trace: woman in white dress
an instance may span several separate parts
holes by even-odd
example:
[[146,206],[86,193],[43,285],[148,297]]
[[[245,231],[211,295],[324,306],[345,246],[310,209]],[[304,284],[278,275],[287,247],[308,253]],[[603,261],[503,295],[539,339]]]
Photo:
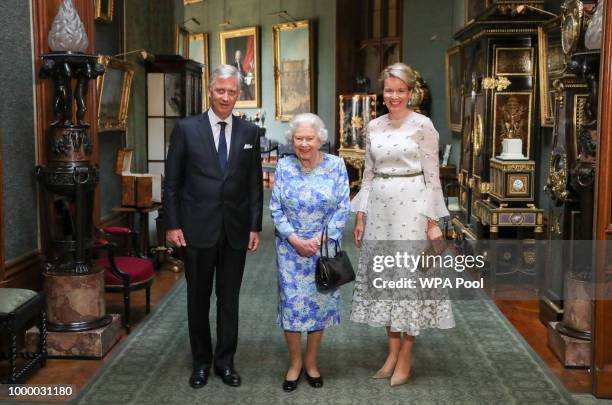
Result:
[[389,113],[369,122],[366,140],[365,163],[361,189],[352,202],[352,209],[357,213],[354,233],[356,245],[361,251],[352,304],[351,320],[379,327],[386,327],[388,339],[388,354],[386,360],[373,378],[391,378],[391,386],[405,384],[410,377],[412,348],[415,337],[421,330],[429,328],[451,328],[455,325],[450,303],[447,299],[430,299],[418,294],[410,299],[384,299],[372,294],[372,257],[394,245],[402,245],[402,241],[442,240],[442,233],[438,225],[438,219],[449,215],[444,202],[439,176],[438,153],[438,134],[429,118],[411,110],[408,105],[416,79],[414,69],[402,63],[396,63],[384,69],[379,78],[383,85],[383,97]]

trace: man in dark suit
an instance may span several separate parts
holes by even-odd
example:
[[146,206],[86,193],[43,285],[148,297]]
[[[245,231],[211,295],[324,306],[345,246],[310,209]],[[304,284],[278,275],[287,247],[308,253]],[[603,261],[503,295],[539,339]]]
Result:
[[[258,131],[255,125],[233,116],[232,111],[240,92],[240,74],[232,65],[220,65],[211,75],[209,89],[210,109],[203,114],[179,120],[172,133],[166,162],[164,207],[166,219],[166,239],[175,246],[184,247],[185,268],[188,294],[188,324],[193,363],[190,385],[194,388],[203,387],[207,382],[210,368],[214,362],[214,370],[228,386],[239,386],[242,380],[234,368],[233,360],[237,345],[238,327],[239,293],[247,251],[255,251],[259,244],[259,234],[262,224],[262,177]],[[210,297],[216,272],[215,291],[217,299],[217,342],[213,357],[209,318]]]

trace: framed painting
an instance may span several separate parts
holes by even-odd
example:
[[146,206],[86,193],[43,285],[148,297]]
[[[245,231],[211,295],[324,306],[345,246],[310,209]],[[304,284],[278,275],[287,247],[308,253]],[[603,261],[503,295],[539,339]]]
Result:
[[515,48],[503,47],[495,48],[495,75],[500,76],[532,76],[534,73],[534,48],[530,47]]
[[502,140],[507,138],[522,139],[522,152],[526,157],[530,156],[531,119],[532,103],[532,92],[496,92],[494,100],[494,122],[493,135],[492,156],[496,156],[502,152]]
[[315,111],[313,72],[312,63],[313,57],[311,25],[307,19],[302,21],[292,22],[273,25],[274,62],[275,100],[275,119],[282,121],[288,121],[296,114]]
[[114,5],[114,0],[94,0],[95,14],[95,20],[97,21],[109,23],[112,22],[113,17]]
[[204,65],[202,76],[202,111],[207,110],[209,105],[208,92],[209,66],[209,54],[208,33],[200,33],[198,34],[191,34],[189,37],[189,58]]
[[446,98],[447,120],[449,128],[455,132],[461,132],[463,111],[463,97],[461,85],[461,49],[459,45],[446,50],[445,61],[446,85]]
[[129,102],[132,80],[134,73],[134,66],[129,62],[113,58],[109,56],[100,56],[98,60],[105,68],[105,73],[97,78],[96,85],[97,86],[98,124],[99,131],[126,130],[127,124]]
[[175,40],[175,53],[185,58],[189,58],[189,42],[190,36],[189,32],[183,27],[179,25],[176,25]]
[[464,0],[464,20],[466,26],[471,22],[492,3],[492,0]]
[[565,56],[562,50],[560,24],[560,19],[556,18],[543,26],[538,28],[538,48],[540,64],[538,68],[540,107],[540,124],[544,127],[553,127],[555,116],[554,107],[554,92],[552,84],[553,80],[563,75],[566,68],[566,61]]
[[221,63],[235,66],[241,74],[241,93],[239,99],[236,104],[237,108],[260,108],[260,86],[261,80],[259,68],[259,31],[258,27],[249,27],[219,33],[220,53]]

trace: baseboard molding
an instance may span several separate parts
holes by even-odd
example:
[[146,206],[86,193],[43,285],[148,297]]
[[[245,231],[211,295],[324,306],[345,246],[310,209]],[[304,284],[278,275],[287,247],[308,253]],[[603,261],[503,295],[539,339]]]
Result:
[[598,398],[612,398],[612,367],[608,367],[601,369],[596,367],[597,378],[594,379],[594,384],[592,394]]
[[42,266],[42,255],[40,251],[36,250],[11,260],[6,263],[6,274],[5,279],[0,281],[0,288],[4,287],[9,288],[26,288],[38,291],[42,290],[42,280],[41,276]]

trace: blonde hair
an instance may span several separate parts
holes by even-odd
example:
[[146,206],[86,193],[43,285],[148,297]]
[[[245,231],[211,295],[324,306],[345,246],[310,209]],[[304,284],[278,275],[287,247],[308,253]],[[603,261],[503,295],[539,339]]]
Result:
[[384,84],[384,80],[393,77],[397,78],[403,81],[408,87],[411,91],[415,87],[416,83],[417,77],[416,71],[410,66],[400,62],[388,66],[382,71],[379,78],[379,82],[382,87]]

